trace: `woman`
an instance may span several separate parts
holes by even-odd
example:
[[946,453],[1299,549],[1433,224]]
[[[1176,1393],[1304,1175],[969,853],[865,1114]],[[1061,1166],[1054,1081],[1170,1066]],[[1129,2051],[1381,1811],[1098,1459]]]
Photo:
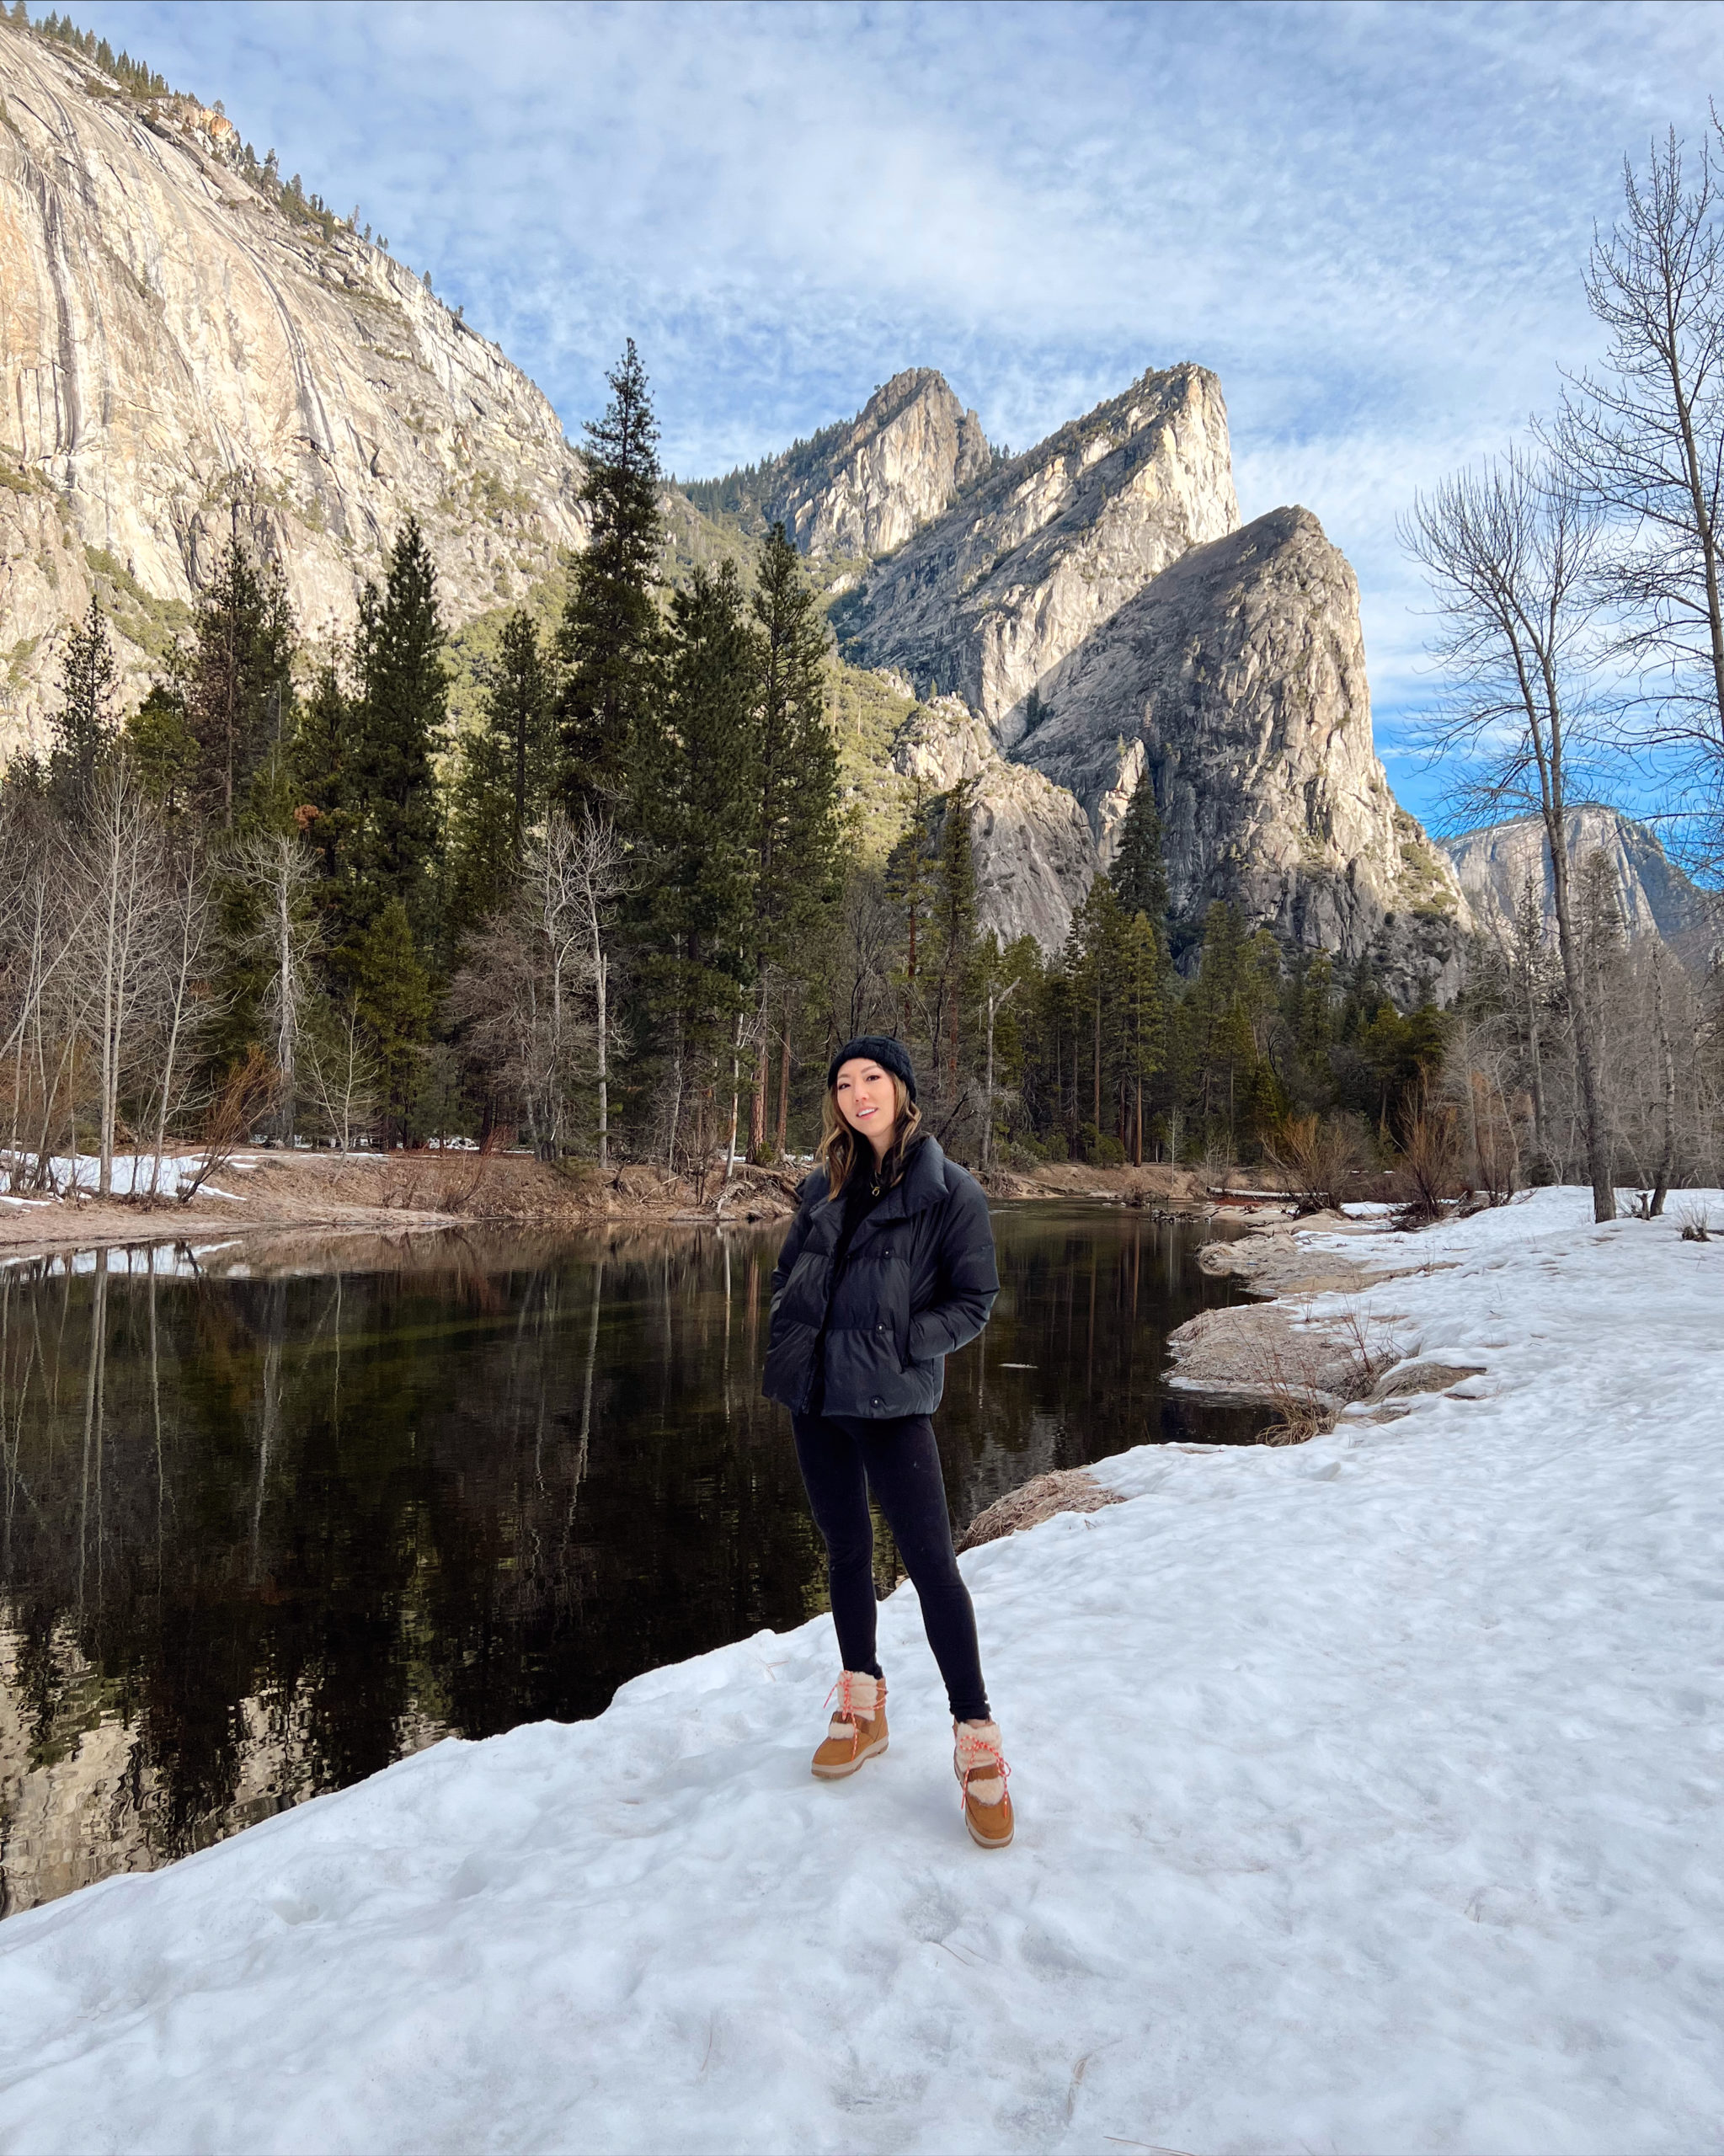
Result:
[[929,1641],[947,1689],[966,1825],[983,1848],[1009,1845],[1014,1824],[999,1735],[984,1689],[973,1608],[956,1561],[931,1413],[943,1393],[944,1358],[978,1336],[999,1289],[986,1200],[974,1180],[921,1131],[914,1069],[900,1043],[867,1035],[843,1046],[830,1065],[818,1168],[809,1177],[772,1278],[771,1332],[762,1389],[791,1409],[798,1455],[814,1517],[826,1545],[832,1612],[843,1662],[830,1731],[813,1757],[813,1774],[825,1780],[846,1776],[888,1748],[885,1682],[878,1662],[869,1489],[880,1504],[916,1589]]

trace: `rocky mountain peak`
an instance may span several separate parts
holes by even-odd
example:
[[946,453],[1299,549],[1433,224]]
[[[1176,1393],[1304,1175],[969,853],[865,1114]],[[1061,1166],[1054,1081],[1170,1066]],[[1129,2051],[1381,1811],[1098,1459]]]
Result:
[[986,721],[1007,749],[1033,725],[1043,677],[1111,615],[1188,550],[1238,525],[1225,403],[1217,379],[1204,368],[1185,365],[1143,376],[1127,390],[993,472],[884,563],[834,613],[842,647],[857,663],[900,670],[921,694],[955,693]]
[[862,560],[894,552],[993,467],[995,460],[975,412],[965,409],[937,370],[916,368],[901,371],[876,390],[856,419],[829,427],[777,457],[715,481],[693,483],[685,491],[707,514],[733,517],[746,530],[762,531],[781,520],[798,548],[812,558],[828,561]]

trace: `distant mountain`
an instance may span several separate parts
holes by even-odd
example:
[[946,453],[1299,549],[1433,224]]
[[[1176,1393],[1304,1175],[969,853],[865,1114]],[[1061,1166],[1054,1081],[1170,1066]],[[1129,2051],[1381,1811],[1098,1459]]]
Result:
[[1162,816],[1179,941],[1193,937],[1210,902],[1226,898],[1292,943],[1370,958],[1398,995],[1455,983],[1470,915],[1451,865],[1395,802],[1374,747],[1356,579],[1308,510],[1284,508],[1240,528],[1224,398],[1214,376],[1192,364],[1150,372],[1035,447],[979,478],[835,600],[831,613],[841,653],[921,699],[894,752],[899,772],[937,791],[969,783],[982,915],[1004,935],[1027,931],[1057,948],[1092,877],[1108,864],[1134,787],[1153,783]]
[[1238,525],[1225,405],[1214,376],[1189,366],[1149,375],[1001,468],[915,536],[834,610],[841,647],[854,662],[902,672],[920,692],[956,694],[989,723],[1006,748],[1032,723],[1030,699],[1049,670],[1190,547],[1221,536]]
[[[1625,931],[1633,939],[1656,935],[1692,966],[1704,969],[1724,945],[1724,899],[1701,890],[1668,858],[1653,830],[1601,803],[1584,803],[1570,810],[1566,819],[1567,856],[1577,869],[1590,855],[1601,852],[1611,866]],[[1554,926],[1554,894],[1542,820],[1532,815],[1471,830],[1444,843],[1479,924],[1486,931],[1507,938],[1530,877],[1547,924]]]
[[249,165],[231,122],[187,97],[134,93],[69,50],[0,16],[0,602],[6,622],[0,680],[0,751],[38,735],[56,677],[53,634],[99,590],[137,694],[235,526],[283,567],[302,624],[314,635],[350,625],[356,592],[410,509],[419,515],[435,557],[446,613],[456,623],[516,597],[584,538],[579,462],[547,399],[516,367],[381,248]]
[[898,374],[875,392],[857,419],[826,428],[777,457],[712,481],[687,483],[683,491],[705,515],[761,535],[781,520],[801,552],[816,559],[864,559],[890,553],[993,467],[996,461],[975,413],[963,408],[938,371],[918,368]]

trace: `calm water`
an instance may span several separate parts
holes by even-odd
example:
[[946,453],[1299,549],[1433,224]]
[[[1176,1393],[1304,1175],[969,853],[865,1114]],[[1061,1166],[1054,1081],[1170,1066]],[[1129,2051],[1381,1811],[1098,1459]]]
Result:
[[[151,1867],[318,1792],[344,1785],[446,1733],[482,1737],[529,1719],[591,1716],[635,1673],[823,1609],[820,1553],[803,1502],[787,1416],[756,1391],[778,1230],[735,1234],[673,1230],[626,1241],[430,1239],[415,1248],[338,1243],[323,1267],[249,1271],[241,1252],[115,1251],[0,1275],[0,1914],[116,1870]],[[958,1524],[1030,1476],[1161,1438],[1248,1441],[1262,1417],[1163,1392],[1165,1332],[1231,1290],[1194,1265],[1202,1232],[1108,1209],[1031,1205],[996,1211],[1003,1291],[985,1340],[952,1361],[939,1429],[948,1495]],[[883,1531],[877,1563],[883,1591],[896,1576],[895,1554]]]

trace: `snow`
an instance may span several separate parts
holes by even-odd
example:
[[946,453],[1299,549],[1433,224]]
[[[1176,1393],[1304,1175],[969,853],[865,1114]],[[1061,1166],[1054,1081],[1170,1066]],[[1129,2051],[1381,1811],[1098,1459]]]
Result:
[[[154,1153],[115,1154],[111,1162],[111,1191],[120,1197],[138,1193],[175,1196],[195,1181],[202,1162],[201,1155],[176,1155]],[[94,1195],[99,1186],[99,1155],[49,1156],[54,1191],[63,1195],[76,1191]],[[37,1155],[0,1155],[0,1177],[9,1182],[18,1169],[34,1177]],[[245,1203],[244,1198],[205,1182],[197,1195]],[[224,1165],[243,1173],[253,1171],[256,1161],[236,1156]],[[10,1203],[29,1202],[9,1198]]]
[[806,1774],[836,1658],[825,1618],[638,1678],[597,1721],[441,1744],[156,1875],[113,1879],[0,1925],[0,2144],[7,2150],[1014,2150],[1669,2152],[1724,2148],[1724,1243],[1683,1243],[1671,1221],[1593,1227],[1585,1193],[1558,1191],[1423,1234],[1337,1238],[1349,1254],[1424,1268],[1348,1299],[1364,1324],[1426,1358],[1486,1365],[1482,1378],[1293,1449],[1144,1448],[1096,1470],[1134,1501],[1044,1525],[965,1556],[1021,1819],[1010,1853],[977,1851],[963,1834],[936,1679],[907,1588],[882,1606],[882,1657],[893,1685],[891,1755],[835,1786]]

